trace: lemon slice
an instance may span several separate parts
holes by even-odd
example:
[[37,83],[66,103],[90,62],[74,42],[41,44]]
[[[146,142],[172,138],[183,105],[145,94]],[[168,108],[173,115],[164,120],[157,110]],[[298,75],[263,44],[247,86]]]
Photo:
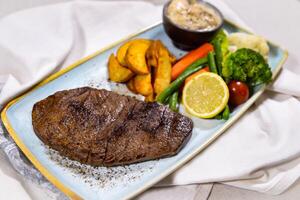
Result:
[[187,111],[188,112],[193,115],[202,118],[212,118],[218,114],[224,109],[228,102],[229,96],[229,91],[227,86],[223,79],[218,75],[214,73],[209,72],[205,72],[200,74],[195,77],[185,85],[183,92],[183,103]]

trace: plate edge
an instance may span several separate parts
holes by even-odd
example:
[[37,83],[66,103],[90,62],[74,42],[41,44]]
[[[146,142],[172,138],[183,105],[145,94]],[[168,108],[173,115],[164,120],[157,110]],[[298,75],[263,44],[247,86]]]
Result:
[[16,99],[7,104],[7,106],[2,110],[1,115],[2,121],[8,132],[11,136],[17,145],[32,163],[41,173],[44,176],[54,185],[58,188],[69,197],[72,199],[76,200],[80,200],[83,199],[62,183],[45,168],[35,157],[22,141],[19,137],[18,135],[12,127],[7,117],[6,113],[9,107],[15,103],[20,99]]
[[[62,183],[43,166],[33,155],[30,151],[20,139],[12,127],[7,117],[7,110],[13,105],[19,101],[27,95],[40,87],[46,84],[59,77],[83,63],[91,59],[107,50],[116,46],[122,42],[127,40],[144,32],[161,24],[163,22],[159,21],[154,24],[142,29],[119,40],[95,52],[90,55],[80,59],[71,65],[49,76],[20,95],[9,102],[3,109],[1,113],[1,117],[4,125],[8,132],[16,143],[17,145],[40,172],[54,185],[72,199],[82,199],[80,196],[71,190]],[[240,118],[265,90],[267,86],[263,86],[256,94],[249,99],[249,100],[237,114],[208,140],[188,156],[182,161],[174,166],[169,170],[157,177],[146,183],[144,187],[128,195],[123,199],[128,199],[133,197],[144,191],[150,187],[163,178],[170,174],[190,160],[214,141],[223,133],[239,118]],[[273,81],[279,73],[288,56],[288,51],[276,44],[268,40],[269,43],[284,51],[283,57],[279,63],[276,67],[272,77]],[[250,33],[252,33],[246,29],[241,27],[233,22],[226,19],[225,21],[243,31]]]

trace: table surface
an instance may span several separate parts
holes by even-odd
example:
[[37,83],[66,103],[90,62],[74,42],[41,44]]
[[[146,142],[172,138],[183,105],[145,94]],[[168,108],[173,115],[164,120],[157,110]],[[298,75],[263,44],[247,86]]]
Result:
[[[288,65],[293,64],[298,64],[296,58],[300,58],[300,41],[298,38],[300,34],[299,22],[300,16],[300,0],[253,0],[249,1],[233,0],[224,0],[248,25],[254,29],[256,33],[262,35],[279,44],[289,50],[290,56],[287,62]],[[278,200],[286,200],[299,199],[300,195],[300,181],[299,181],[282,195],[275,196],[271,196],[251,191],[236,188],[220,184],[209,185],[200,187],[196,186],[189,186],[181,188],[181,192],[188,193],[191,188],[198,189],[200,193],[203,189],[207,192],[207,187],[211,188],[210,192],[206,195],[199,197],[194,195],[194,199],[225,200],[236,200],[240,199],[247,200],[267,200],[271,199]],[[4,162],[6,158],[1,151],[0,153],[0,160],[2,161],[0,164],[0,199],[8,199],[12,200],[16,199],[35,199],[33,194],[29,195],[31,188],[26,188],[25,180],[23,180],[21,176],[17,175],[8,163],[9,162]],[[53,3],[68,1],[70,0],[0,0],[0,18],[12,12],[26,8]],[[34,191],[39,191],[38,186]]]

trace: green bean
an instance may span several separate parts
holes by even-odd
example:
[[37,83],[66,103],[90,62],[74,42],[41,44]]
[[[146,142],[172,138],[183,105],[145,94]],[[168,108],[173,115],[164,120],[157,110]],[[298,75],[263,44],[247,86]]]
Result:
[[220,113],[213,118],[216,119],[221,120],[222,118],[222,112]]
[[221,119],[225,120],[228,120],[230,115],[230,110],[228,105],[227,104],[223,111],[214,117],[214,119],[223,120]]
[[175,112],[178,112],[178,91],[175,92],[170,96],[169,101],[169,108]]
[[175,80],[162,92],[160,94],[157,98],[156,101],[160,103],[165,103],[166,98],[167,98],[176,91],[177,91],[184,82],[187,77],[201,69],[202,69],[207,62],[207,57],[206,57],[198,60],[193,63],[183,71],[183,73],[179,75],[177,79]]
[[218,74],[218,72],[216,66],[213,52],[209,52],[208,55],[208,61],[210,72],[212,72]]
[[222,65],[223,57],[221,45],[220,40],[216,40],[214,47],[215,53],[216,64],[218,72],[219,75],[222,76]]
[[224,120],[228,120],[230,116],[230,110],[228,105],[226,105],[226,106],[222,113],[222,119]]

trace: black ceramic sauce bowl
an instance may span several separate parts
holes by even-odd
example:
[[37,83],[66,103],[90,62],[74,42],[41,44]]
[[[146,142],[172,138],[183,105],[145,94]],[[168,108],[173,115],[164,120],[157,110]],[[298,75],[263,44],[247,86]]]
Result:
[[191,30],[185,29],[177,25],[171,21],[167,15],[167,10],[169,5],[171,1],[170,1],[164,5],[163,12],[163,24],[165,31],[169,37],[170,37],[174,44],[176,46],[181,49],[185,50],[189,50],[194,49],[198,47],[202,44],[210,41],[223,25],[224,19],[222,14],[216,7],[209,3],[205,2],[199,0],[199,3],[204,4],[208,7],[212,8],[220,17],[221,21],[219,25],[215,28],[211,30]]

